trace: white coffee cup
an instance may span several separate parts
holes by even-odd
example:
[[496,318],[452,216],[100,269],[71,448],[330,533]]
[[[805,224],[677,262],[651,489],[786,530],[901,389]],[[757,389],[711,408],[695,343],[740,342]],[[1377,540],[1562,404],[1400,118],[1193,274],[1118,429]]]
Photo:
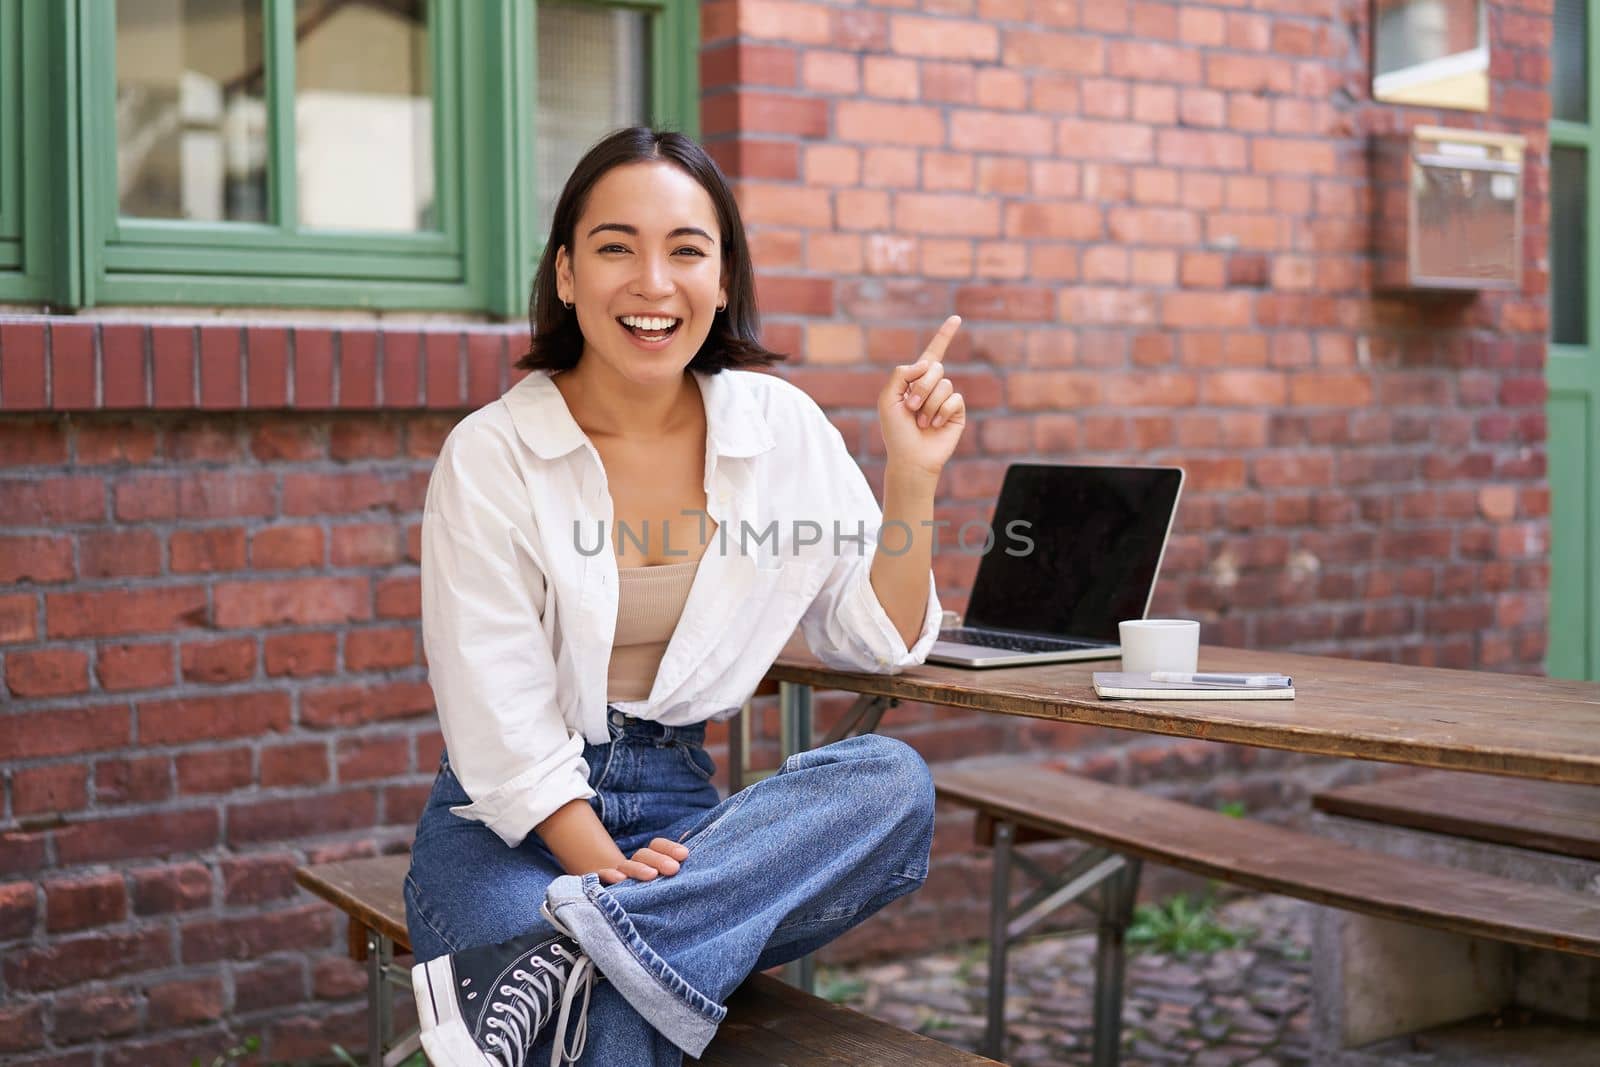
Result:
[[1145,673],[1161,671],[1194,673],[1198,667],[1199,622],[1191,620],[1159,619],[1123,621],[1119,623],[1122,669],[1129,673]]

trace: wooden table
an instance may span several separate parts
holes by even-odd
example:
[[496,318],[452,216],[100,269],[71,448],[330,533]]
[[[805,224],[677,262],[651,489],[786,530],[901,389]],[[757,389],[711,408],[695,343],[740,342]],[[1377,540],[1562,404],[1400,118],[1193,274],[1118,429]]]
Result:
[[809,656],[785,655],[772,667],[767,679],[786,684],[786,701],[808,711],[812,687],[992,712],[1319,754],[1556,781],[1600,784],[1600,684],[1481,672],[1415,667],[1325,657],[1204,647],[1199,658],[1205,671],[1281,672],[1293,675],[1298,698],[1291,701],[1102,701],[1092,692],[1091,673],[1120,669],[1118,660],[981,670],[925,665],[889,677],[834,671]]

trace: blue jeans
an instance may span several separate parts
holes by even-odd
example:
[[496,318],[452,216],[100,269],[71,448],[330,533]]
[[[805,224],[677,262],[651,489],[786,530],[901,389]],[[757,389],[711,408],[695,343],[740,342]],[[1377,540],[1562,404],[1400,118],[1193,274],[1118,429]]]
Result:
[[[538,913],[545,899],[607,980],[594,987],[583,1064],[677,1066],[684,1052],[698,1056],[727,1012],[722,1002],[749,974],[796,959],[825,944],[926,880],[933,825],[933,790],[927,768],[914,750],[893,739],[869,734],[789,757],[777,774],[719,802],[701,727],[667,727],[611,714],[609,744],[585,747],[596,814],[628,856],[657,836],[684,841],[691,853],[676,876],[602,886],[595,875],[568,876],[535,833],[513,850],[481,823],[454,815],[448,807],[470,802],[444,758],[416,834],[404,892],[409,930],[418,963],[461,948],[504,941],[536,929],[554,932]],[[541,1033],[530,1062],[548,1059],[555,1034]]]

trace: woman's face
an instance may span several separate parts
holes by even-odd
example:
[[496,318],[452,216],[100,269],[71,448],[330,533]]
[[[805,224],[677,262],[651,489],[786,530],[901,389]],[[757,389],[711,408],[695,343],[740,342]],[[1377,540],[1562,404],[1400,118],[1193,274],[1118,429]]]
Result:
[[572,247],[557,251],[557,289],[562,300],[572,302],[585,342],[582,360],[598,359],[620,376],[643,385],[678,379],[707,338],[720,304],[726,303],[720,234],[712,199],[694,178],[673,164],[654,161],[614,167],[595,184],[574,230]]

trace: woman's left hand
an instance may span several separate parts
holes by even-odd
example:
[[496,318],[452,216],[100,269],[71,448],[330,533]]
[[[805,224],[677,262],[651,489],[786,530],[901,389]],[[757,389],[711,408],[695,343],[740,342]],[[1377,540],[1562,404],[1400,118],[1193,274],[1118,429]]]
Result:
[[923,471],[936,477],[952,454],[965,426],[965,402],[945,373],[943,355],[962,322],[958,316],[947,317],[916,363],[896,366],[878,399],[878,412],[890,468]]

